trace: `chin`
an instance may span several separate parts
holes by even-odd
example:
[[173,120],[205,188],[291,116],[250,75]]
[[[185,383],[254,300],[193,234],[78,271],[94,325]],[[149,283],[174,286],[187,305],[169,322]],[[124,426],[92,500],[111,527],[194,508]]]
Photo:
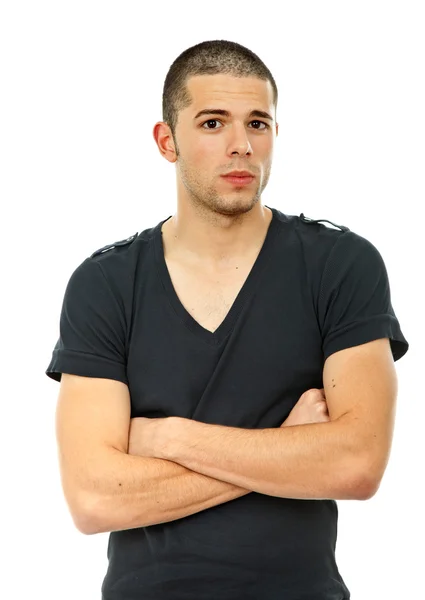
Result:
[[240,199],[242,198],[236,199],[229,198],[228,200],[224,199],[225,200],[214,207],[219,212],[223,214],[234,215],[247,213],[253,209],[255,205],[258,201],[258,199],[252,198]]

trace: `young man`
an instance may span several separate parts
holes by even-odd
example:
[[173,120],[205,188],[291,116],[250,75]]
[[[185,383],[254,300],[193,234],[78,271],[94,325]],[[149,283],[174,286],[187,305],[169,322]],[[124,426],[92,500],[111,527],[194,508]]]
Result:
[[337,499],[368,499],[375,494],[385,471],[391,444],[398,386],[394,363],[409,350],[391,303],[389,283],[383,259],[373,244],[343,226],[332,227],[261,205],[261,195],[269,180],[278,125],[276,121],[277,89],[272,75],[256,54],[234,42],[212,41],[199,44],[183,52],[172,65],[164,83],[163,120],[154,126],[154,137],[161,155],[176,167],[177,213],[139,234],[96,251],[73,272],[66,289],[60,321],[60,335],[46,374],[61,383],[57,411],[57,435],[64,493],[77,528],[87,534],[111,531],[108,549],[109,566],[102,588],[102,599],[210,600],[341,600],[351,596],[336,564]]

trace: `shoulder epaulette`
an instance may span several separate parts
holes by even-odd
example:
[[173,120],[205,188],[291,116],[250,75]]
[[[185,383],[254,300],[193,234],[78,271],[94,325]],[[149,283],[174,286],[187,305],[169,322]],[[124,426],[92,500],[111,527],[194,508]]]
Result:
[[322,219],[320,219],[314,220],[304,216],[304,212],[300,214],[300,219],[304,222],[309,224],[312,223],[325,222],[329,223],[342,230],[343,231],[350,231],[348,227],[343,225],[338,225],[328,220]]
[[120,246],[124,246],[130,244],[135,240],[137,235],[138,235],[138,231],[135,234],[124,240],[118,241],[112,244],[107,245],[95,251],[91,256],[92,259],[95,256],[103,253],[106,252],[111,249]]

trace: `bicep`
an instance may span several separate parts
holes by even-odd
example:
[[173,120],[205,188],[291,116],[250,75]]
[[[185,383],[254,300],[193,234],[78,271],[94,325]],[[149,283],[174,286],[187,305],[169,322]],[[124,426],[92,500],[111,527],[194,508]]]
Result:
[[389,456],[394,426],[397,392],[397,376],[388,338],[380,338],[364,344],[344,349],[329,356],[325,363],[323,373],[323,382],[328,409],[331,420],[341,420],[347,424],[347,434],[351,436],[353,443],[353,448],[362,459],[363,469],[372,473],[375,484],[378,484],[383,475]]
[[77,521],[84,510],[85,500],[92,488],[99,462],[108,458],[111,448],[126,453],[128,449],[128,441],[130,421],[130,396],[128,386],[120,381],[102,378],[86,377],[62,373],[60,388],[56,412],[56,431],[61,477],[64,494],[74,520]]

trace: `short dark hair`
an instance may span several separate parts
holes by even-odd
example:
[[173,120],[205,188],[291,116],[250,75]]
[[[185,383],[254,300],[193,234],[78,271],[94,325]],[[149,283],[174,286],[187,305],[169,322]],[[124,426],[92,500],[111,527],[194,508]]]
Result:
[[191,76],[200,75],[229,74],[238,77],[256,77],[260,79],[270,81],[274,94],[274,104],[276,109],[278,98],[278,90],[272,74],[260,58],[253,52],[247,48],[235,42],[223,40],[211,40],[202,42],[187,49],[180,54],[172,64],[166,76],[163,89],[162,104],[163,121],[169,125],[174,139],[179,111],[189,106],[193,100],[188,91],[186,83]]

